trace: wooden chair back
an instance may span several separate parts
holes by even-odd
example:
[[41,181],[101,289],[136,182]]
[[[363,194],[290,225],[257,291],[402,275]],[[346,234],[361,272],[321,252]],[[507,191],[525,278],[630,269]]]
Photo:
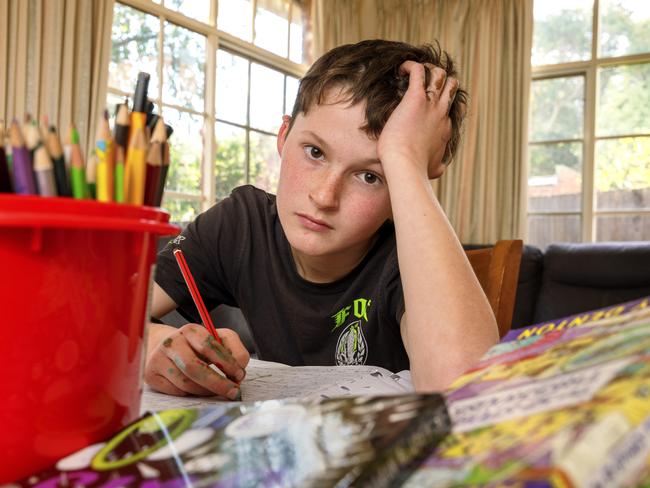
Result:
[[523,245],[522,240],[500,240],[492,247],[466,251],[467,257],[486,295],[494,313],[499,330],[500,337],[502,337],[510,330],[516,295],[518,277]]

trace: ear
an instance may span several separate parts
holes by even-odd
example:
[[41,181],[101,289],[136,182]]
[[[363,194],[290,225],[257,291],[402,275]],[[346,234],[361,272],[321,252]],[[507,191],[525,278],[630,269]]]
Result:
[[289,132],[289,125],[291,121],[291,117],[285,114],[282,118],[282,124],[279,130],[277,137],[277,146],[278,154],[281,156],[288,132]]

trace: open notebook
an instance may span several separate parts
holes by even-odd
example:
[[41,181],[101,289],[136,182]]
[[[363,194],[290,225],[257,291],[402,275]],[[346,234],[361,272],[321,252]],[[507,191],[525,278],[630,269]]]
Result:
[[[409,370],[397,373],[375,366],[303,366],[295,367],[273,362],[252,359],[246,369],[247,375],[242,384],[242,401],[254,401],[284,398],[300,398],[317,399],[359,395],[389,395],[410,393],[414,391]],[[175,408],[188,408],[205,406],[211,403],[218,403],[225,400],[218,397],[177,397],[156,392],[145,386],[141,406],[141,412]]]

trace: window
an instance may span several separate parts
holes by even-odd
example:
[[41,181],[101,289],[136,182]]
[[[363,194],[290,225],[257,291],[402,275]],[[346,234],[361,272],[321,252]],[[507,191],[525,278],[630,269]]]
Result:
[[187,222],[241,184],[250,183],[275,193],[279,169],[275,141],[282,115],[291,111],[296,96],[299,78],[306,70],[301,1],[295,0],[156,0],[121,0],[115,3],[112,36],[113,43],[109,71],[107,104],[110,110],[132,95],[138,71],[146,71],[150,74],[149,97],[175,131],[170,139],[171,161],[163,205],[172,215],[172,221]]
[[529,135],[527,241],[540,246],[561,241],[605,241],[650,240],[650,3],[643,0],[535,0]]

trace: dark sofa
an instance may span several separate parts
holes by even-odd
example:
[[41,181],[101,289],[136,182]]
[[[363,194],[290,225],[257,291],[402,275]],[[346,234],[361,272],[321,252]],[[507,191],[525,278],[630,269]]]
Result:
[[609,306],[618,303],[650,295],[650,241],[637,242],[591,243],[570,243],[552,244],[543,252],[537,247],[526,245],[523,251],[512,323],[512,328],[518,328],[586,311]]

